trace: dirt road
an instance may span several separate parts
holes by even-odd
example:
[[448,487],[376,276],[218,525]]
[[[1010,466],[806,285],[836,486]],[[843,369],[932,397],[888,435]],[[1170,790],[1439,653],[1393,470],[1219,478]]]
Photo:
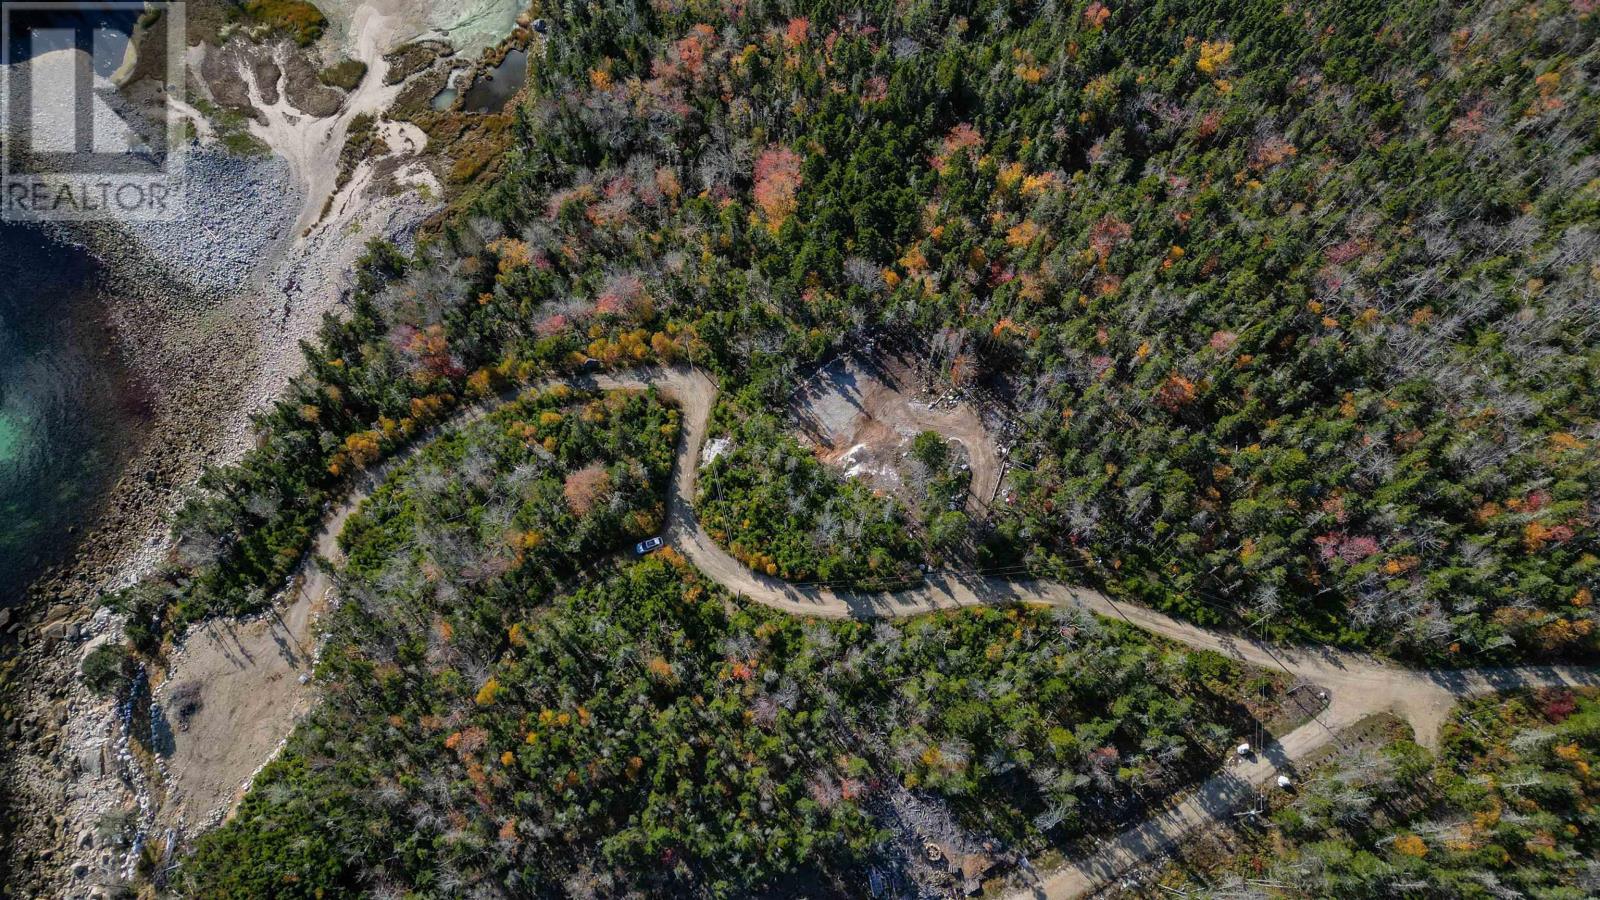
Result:
[[[186,635],[158,702],[175,686],[198,685],[200,704],[187,718],[186,727],[173,730],[166,762],[168,792],[157,820],[167,826],[203,828],[230,811],[244,795],[254,774],[274,756],[294,724],[314,703],[314,691],[309,679],[318,617],[333,600],[334,584],[329,570],[343,561],[337,539],[348,519],[376,487],[440,433],[474,422],[530,389],[526,386],[465,410],[416,438],[406,449],[361,475],[348,497],[330,513],[314,541],[313,554],[331,565],[308,559],[297,572],[292,587],[268,614],[245,621],[217,620],[200,625]],[[531,387],[535,391],[561,383],[604,389],[656,387],[685,410],[677,471],[684,472],[682,446],[700,447],[717,389],[712,381],[700,373],[674,369],[543,382]],[[689,467],[690,492],[692,497],[693,466]]]
[[[1026,603],[1084,608],[1196,648],[1213,650],[1247,663],[1285,672],[1328,689],[1331,704],[1312,721],[1264,748],[1258,759],[1217,774],[1176,807],[1108,841],[1095,855],[1071,862],[1017,896],[1059,899],[1078,896],[1164,851],[1195,829],[1221,820],[1255,790],[1327,744],[1340,729],[1378,712],[1390,712],[1409,722],[1422,744],[1435,747],[1444,718],[1459,699],[1496,691],[1555,685],[1600,685],[1600,671],[1565,667],[1417,671],[1361,654],[1324,648],[1284,647],[1179,621],[1151,609],[1115,602],[1097,591],[1059,583],[934,572],[921,582],[893,592],[845,591],[819,585],[796,585],[750,571],[719,546],[700,527],[693,510],[699,458],[717,391],[715,383],[701,371],[678,367],[567,379],[574,386],[611,389],[654,387],[682,408],[681,429],[669,494],[665,538],[703,572],[732,592],[786,613],[832,618],[909,616],[939,610],[998,603]],[[365,476],[349,497],[331,513],[316,541],[316,554],[338,564],[338,531],[375,486],[437,434],[477,420],[527,388],[459,413]],[[309,564],[283,621],[305,624],[292,639],[301,645],[311,641],[309,608],[331,599],[332,581],[320,565]],[[224,761],[197,761],[200,765],[235,769],[192,780],[212,784],[236,784],[264,762],[259,741],[251,741],[252,759],[243,750]],[[294,679],[269,680],[271,672],[262,668],[259,689],[291,708],[304,708],[310,687]],[[189,671],[184,677],[209,683],[205,672]]]

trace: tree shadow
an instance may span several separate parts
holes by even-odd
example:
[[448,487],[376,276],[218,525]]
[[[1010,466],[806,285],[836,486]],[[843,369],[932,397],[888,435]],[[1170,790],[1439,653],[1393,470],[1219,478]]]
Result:
[[1557,666],[1531,666],[1476,669],[1452,669],[1430,670],[1418,673],[1454,696],[1465,697],[1546,687],[1600,687],[1600,669]]

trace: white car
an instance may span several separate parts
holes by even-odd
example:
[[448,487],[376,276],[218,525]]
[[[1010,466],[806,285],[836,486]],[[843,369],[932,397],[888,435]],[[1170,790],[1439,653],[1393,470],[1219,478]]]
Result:
[[636,554],[641,556],[661,547],[664,545],[664,540],[661,536],[656,536],[640,542],[635,547]]

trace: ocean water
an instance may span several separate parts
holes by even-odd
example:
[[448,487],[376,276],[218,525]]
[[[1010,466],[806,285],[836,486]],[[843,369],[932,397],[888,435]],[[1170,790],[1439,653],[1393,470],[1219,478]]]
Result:
[[85,251],[58,241],[32,227],[0,222],[0,605],[11,605],[45,566],[68,557],[83,526],[116,476],[132,428],[145,412],[126,381],[99,315],[104,273]]
[[[119,471],[132,431],[145,412],[121,369],[100,315],[105,287],[103,269],[84,251],[31,226],[0,221],[0,607],[19,600],[28,584],[50,564],[66,561]],[[33,44],[30,28],[97,28],[113,36],[112,53],[94,58],[97,74],[104,76],[121,61],[115,39],[131,33],[138,11],[67,8],[13,11],[11,59],[24,62],[40,47]]]

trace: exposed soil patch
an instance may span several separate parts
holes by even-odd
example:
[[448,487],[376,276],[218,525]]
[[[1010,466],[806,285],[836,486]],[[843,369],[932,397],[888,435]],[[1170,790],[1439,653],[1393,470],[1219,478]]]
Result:
[[165,814],[169,825],[205,826],[221,816],[241,797],[254,773],[269,759],[297,719],[309,709],[312,695],[308,680],[313,654],[312,626],[323,607],[323,596],[312,596],[312,589],[324,586],[320,580],[291,595],[292,601],[250,621],[214,620],[194,629],[174,656],[168,681],[156,694],[157,748],[168,776]]
[[[345,101],[346,92],[323,82],[321,74],[307,54],[285,53],[282,58],[285,90],[289,104],[315,118],[328,118],[338,113]],[[355,65],[366,65],[359,60],[351,60]],[[361,81],[357,79],[353,88],[359,88]]]
[[[347,92],[325,83],[310,53],[285,42],[266,44],[233,41],[221,47],[196,51],[203,87],[218,105],[244,115],[262,124],[269,124],[261,107],[274,107],[283,102],[299,114],[317,119],[329,118],[338,113],[346,100]],[[359,60],[346,60],[346,67],[361,66],[365,74],[365,63]],[[356,78],[351,90],[359,87],[362,79]]]
[[[909,350],[881,352],[871,359],[853,355],[836,361],[818,372],[801,387],[790,408],[799,425],[803,441],[816,449],[821,459],[885,492],[903,494],[915,477],[916,462],[909,455],[911,441],[922,431],[932,431],[962,446],[972,473],[968,510],[980,515],[995,493],[1001,466],[996,442],[976,410],[952,396],[926,393],[920,362]],[[913,506],[919,498],[903,496]]]
[[[283,75],[283,71],[273,59],[257,58],[248,62],[256,84],[260,86],[262,100],[268,105],[275,105],[280,102],[279,83]],[[237,43],[230,47],[239,47]]]
[[[251,103],[248,87],[242,73],[245,67],[255,68],[245,57],[245,44],[230,44],[226,49],[195,54],[199,61],[199,69],[205,87],[217,105],[240,112],[253,118],[259,118]],[[259,71],[255,73],[258,83],[264,82],[272,93],[272,102],[276,102],[276,88],[277,80],[270,71]]]

